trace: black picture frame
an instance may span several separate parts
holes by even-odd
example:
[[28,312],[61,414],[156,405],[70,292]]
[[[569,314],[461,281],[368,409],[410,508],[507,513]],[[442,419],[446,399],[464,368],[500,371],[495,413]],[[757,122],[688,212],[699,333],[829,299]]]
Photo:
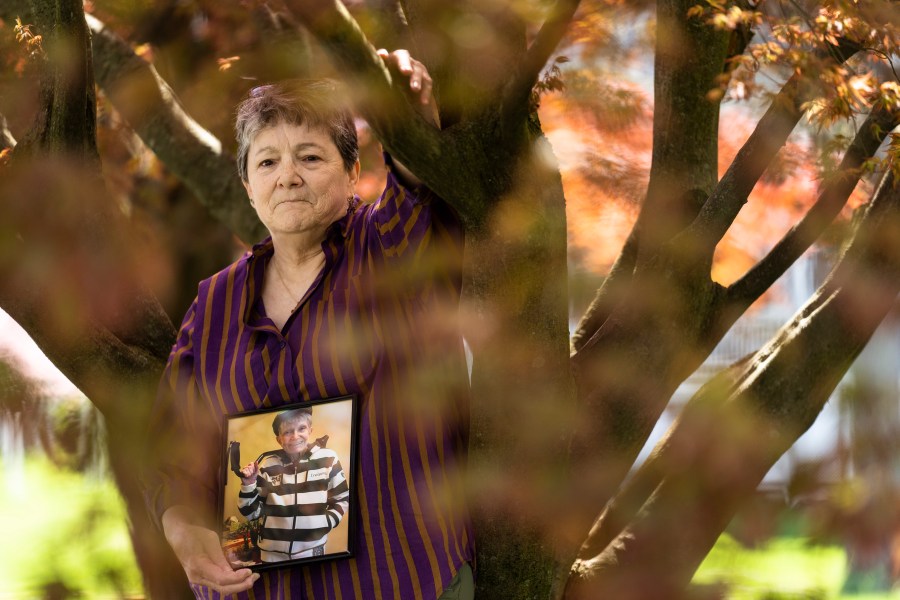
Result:
[[[354,394],[299,403],[226,416],[223,425],[224,437],[222,482],[218,504],[221,546],[232,567],[258,571],[353,556],[357,511],[357,432],[358,399]],[[311,411],[311,431],[306,439],[306,449],[292,457],[287,450],[296,449],[291,443],[299,434],[289,431],[292,426],[302,431],[303,411]],[[260,466],[256,482],[243,489],[239,471],[255,460]],[[285,433],[285,418],[290,424],[284,438],[276,437],[273,428],[277,417],[279,429]],[[344,496],[341,480],[347,482],[346,507],[342,504]]]

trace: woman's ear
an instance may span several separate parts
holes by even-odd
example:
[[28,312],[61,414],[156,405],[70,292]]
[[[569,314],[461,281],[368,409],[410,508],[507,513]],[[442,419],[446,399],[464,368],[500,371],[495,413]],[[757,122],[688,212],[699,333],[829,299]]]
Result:
[[245,189],[252,207],[254,204],[253,198],[250,186],[249,187],[249,182],[245,180],[242,180],[242,183]]
[[359,159],[357,159],[354,164],[351,168],[349,173],[350,183],[354,191],[359,179],[360,172],[361,168]]

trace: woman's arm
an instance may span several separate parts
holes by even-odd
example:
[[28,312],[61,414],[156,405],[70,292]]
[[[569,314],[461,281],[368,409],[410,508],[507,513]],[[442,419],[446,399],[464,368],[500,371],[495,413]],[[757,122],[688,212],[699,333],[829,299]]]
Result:
[[[401,49],[390,52],[385,49],[379,49],[377,53],[391,70],[408,78],[409,92],[418,113],[428,122],[439,129],[439,119],[437,109],[432,92],[433,82],[424,64],[412,58],[408,51]],[[393,164],[399,178],[404,186],[411,188],[421,185],[422,181],[400,162],[394,159]]]
[[204,585],[223,593],[233,593],[249,589],[259,577],[248,569],[234,570],[226,560],[217,533],[212,529],[215,520],[210,513],[215,508],[215,461],[218,444],[216,420],[200,412],[201,405],[196,405],[193,419],[187,420],[185,403],[198,396],[194,370],[194,329],[197,322],[203,320],[197,315],[199,301],[195,300],[186,314],[162,378],[150,425],[149,438],[154,446],[148,451],[148,462],[143,467],[144,482],[148,505],[192,584]]

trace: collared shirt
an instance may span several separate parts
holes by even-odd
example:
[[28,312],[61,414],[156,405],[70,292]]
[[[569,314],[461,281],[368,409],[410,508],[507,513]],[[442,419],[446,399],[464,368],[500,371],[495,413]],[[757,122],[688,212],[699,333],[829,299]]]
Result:
[[[261,298],[265,270],[275,250],[269,238],[245,256],[199,285],[198,296],[185,316],[163,378],[151,431],[165,463],[150,476],[149,502],[157,519],[170,505],[189,504],[214,515],[220,478],[221,419],[226,415],[356,393],[360,399],[358,468],[351,480],[358,505],[354,558],[265,571],[246,598],[346,598],[437,598],[462,564],[474,559],[471,527],[463,498],[462,471],[467,443],[468,389],[462,341],[458,332],[457,311],[461,282],[463,232],[451,209],[426,189],[406,190],[390,172],[385,191],[374,205],[351,202],[346,216],[332,225],[322,245],[326,265],[280,331],[266,315]],[[196,586],[197,597],[218,598],[218,593]]]

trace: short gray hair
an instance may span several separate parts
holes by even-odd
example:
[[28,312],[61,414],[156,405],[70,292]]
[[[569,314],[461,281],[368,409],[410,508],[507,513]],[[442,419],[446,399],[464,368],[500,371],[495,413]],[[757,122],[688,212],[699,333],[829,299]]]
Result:
[[272,429],[276,436],[281,435],[281,424],[288,423],[298,420],[304,420],[310,427],[312,423],[312,409],[308,407],[304,407],[305,408],[292,409],[281,412],[278,413],[272,423]]
[[295,125],[305,124],[310,127],[319,127],[325,129],[339,151],[346,171],[350,172],[359,157],[358,140],[352,114],[346,102],[346,92],[337,81],[329,79],[298,80],[261,86],[251,89],[248,97],[238,106],[235,130],[238,144],[237,167],[242,181],[248,181],[248,155],[251,142],[262,129],[283,122]]

